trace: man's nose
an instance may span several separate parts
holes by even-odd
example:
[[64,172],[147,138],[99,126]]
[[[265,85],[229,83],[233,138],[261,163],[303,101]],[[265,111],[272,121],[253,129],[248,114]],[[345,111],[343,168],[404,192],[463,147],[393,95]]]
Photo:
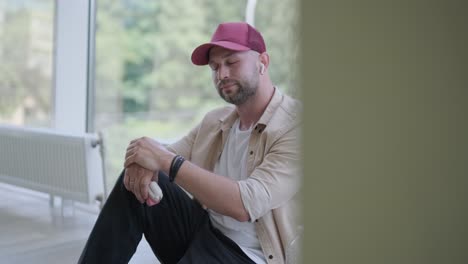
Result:
[[229,76],[229,70],[228,68],[223,66],[219,66],[218,69],[217,73],[218,77],[217,75],[218,80],[222,80],[228,78]]

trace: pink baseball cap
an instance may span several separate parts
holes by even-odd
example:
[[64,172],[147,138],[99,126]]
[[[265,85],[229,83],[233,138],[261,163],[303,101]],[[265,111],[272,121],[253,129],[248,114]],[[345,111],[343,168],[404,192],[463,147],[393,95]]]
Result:
[[221,23],[217,28],[211,39],[211,42],[200,45],[192,52],[191,60],[196,65],[207,65],[209,60],[209,52],[212,47],[216,46],[235,51],[242,51],[253,50],[262,53],[266,51],[266,46],[260,33],[254,28],[247,23],[240,22]]

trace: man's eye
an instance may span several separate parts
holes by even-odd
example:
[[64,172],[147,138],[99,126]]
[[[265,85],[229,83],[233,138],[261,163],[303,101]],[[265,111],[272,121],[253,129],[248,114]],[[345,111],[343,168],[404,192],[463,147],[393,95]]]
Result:
[[227,65],[231,65],[237,63],[237,61],[227,61],[226,63]]

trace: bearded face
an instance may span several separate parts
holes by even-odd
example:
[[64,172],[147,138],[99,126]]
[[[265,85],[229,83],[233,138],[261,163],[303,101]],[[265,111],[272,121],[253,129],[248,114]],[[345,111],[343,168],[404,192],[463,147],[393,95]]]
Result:
[[227,102],[236,105],[242,105],[250,98],[255,95],[259,84],[259,79],[258,58],[259,54],[253,51],[244,51],[237,52],[218,47],[213,47],[210,52],[210,58],[209,65],[212,70],[213,80],[216,88],[221,98],[222,98]]
[[245,74],[242,80],[240,76],[238,80],[232,79],[224,79],[218,82],[216,87],[221,98],[222,98],[227,102],[236,105],[241,105],[245,103],[249,98],[255,95],[257,90],[258,84],[258,79],[257,70],[246,75]]

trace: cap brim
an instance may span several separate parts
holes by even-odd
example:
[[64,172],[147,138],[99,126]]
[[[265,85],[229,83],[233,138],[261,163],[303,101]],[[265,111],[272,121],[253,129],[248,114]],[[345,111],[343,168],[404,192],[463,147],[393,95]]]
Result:
[[215,46],[224,48],[229,50],[238,51],[245,51],[250,50],[250,48],[239,44],[227,41],[215,41],[217,42],[206,43],[199,46],[195,49],[192,53],[191,59],[193,64],[198,65],[207,65],[209,61],[209,52],[211,48]]

